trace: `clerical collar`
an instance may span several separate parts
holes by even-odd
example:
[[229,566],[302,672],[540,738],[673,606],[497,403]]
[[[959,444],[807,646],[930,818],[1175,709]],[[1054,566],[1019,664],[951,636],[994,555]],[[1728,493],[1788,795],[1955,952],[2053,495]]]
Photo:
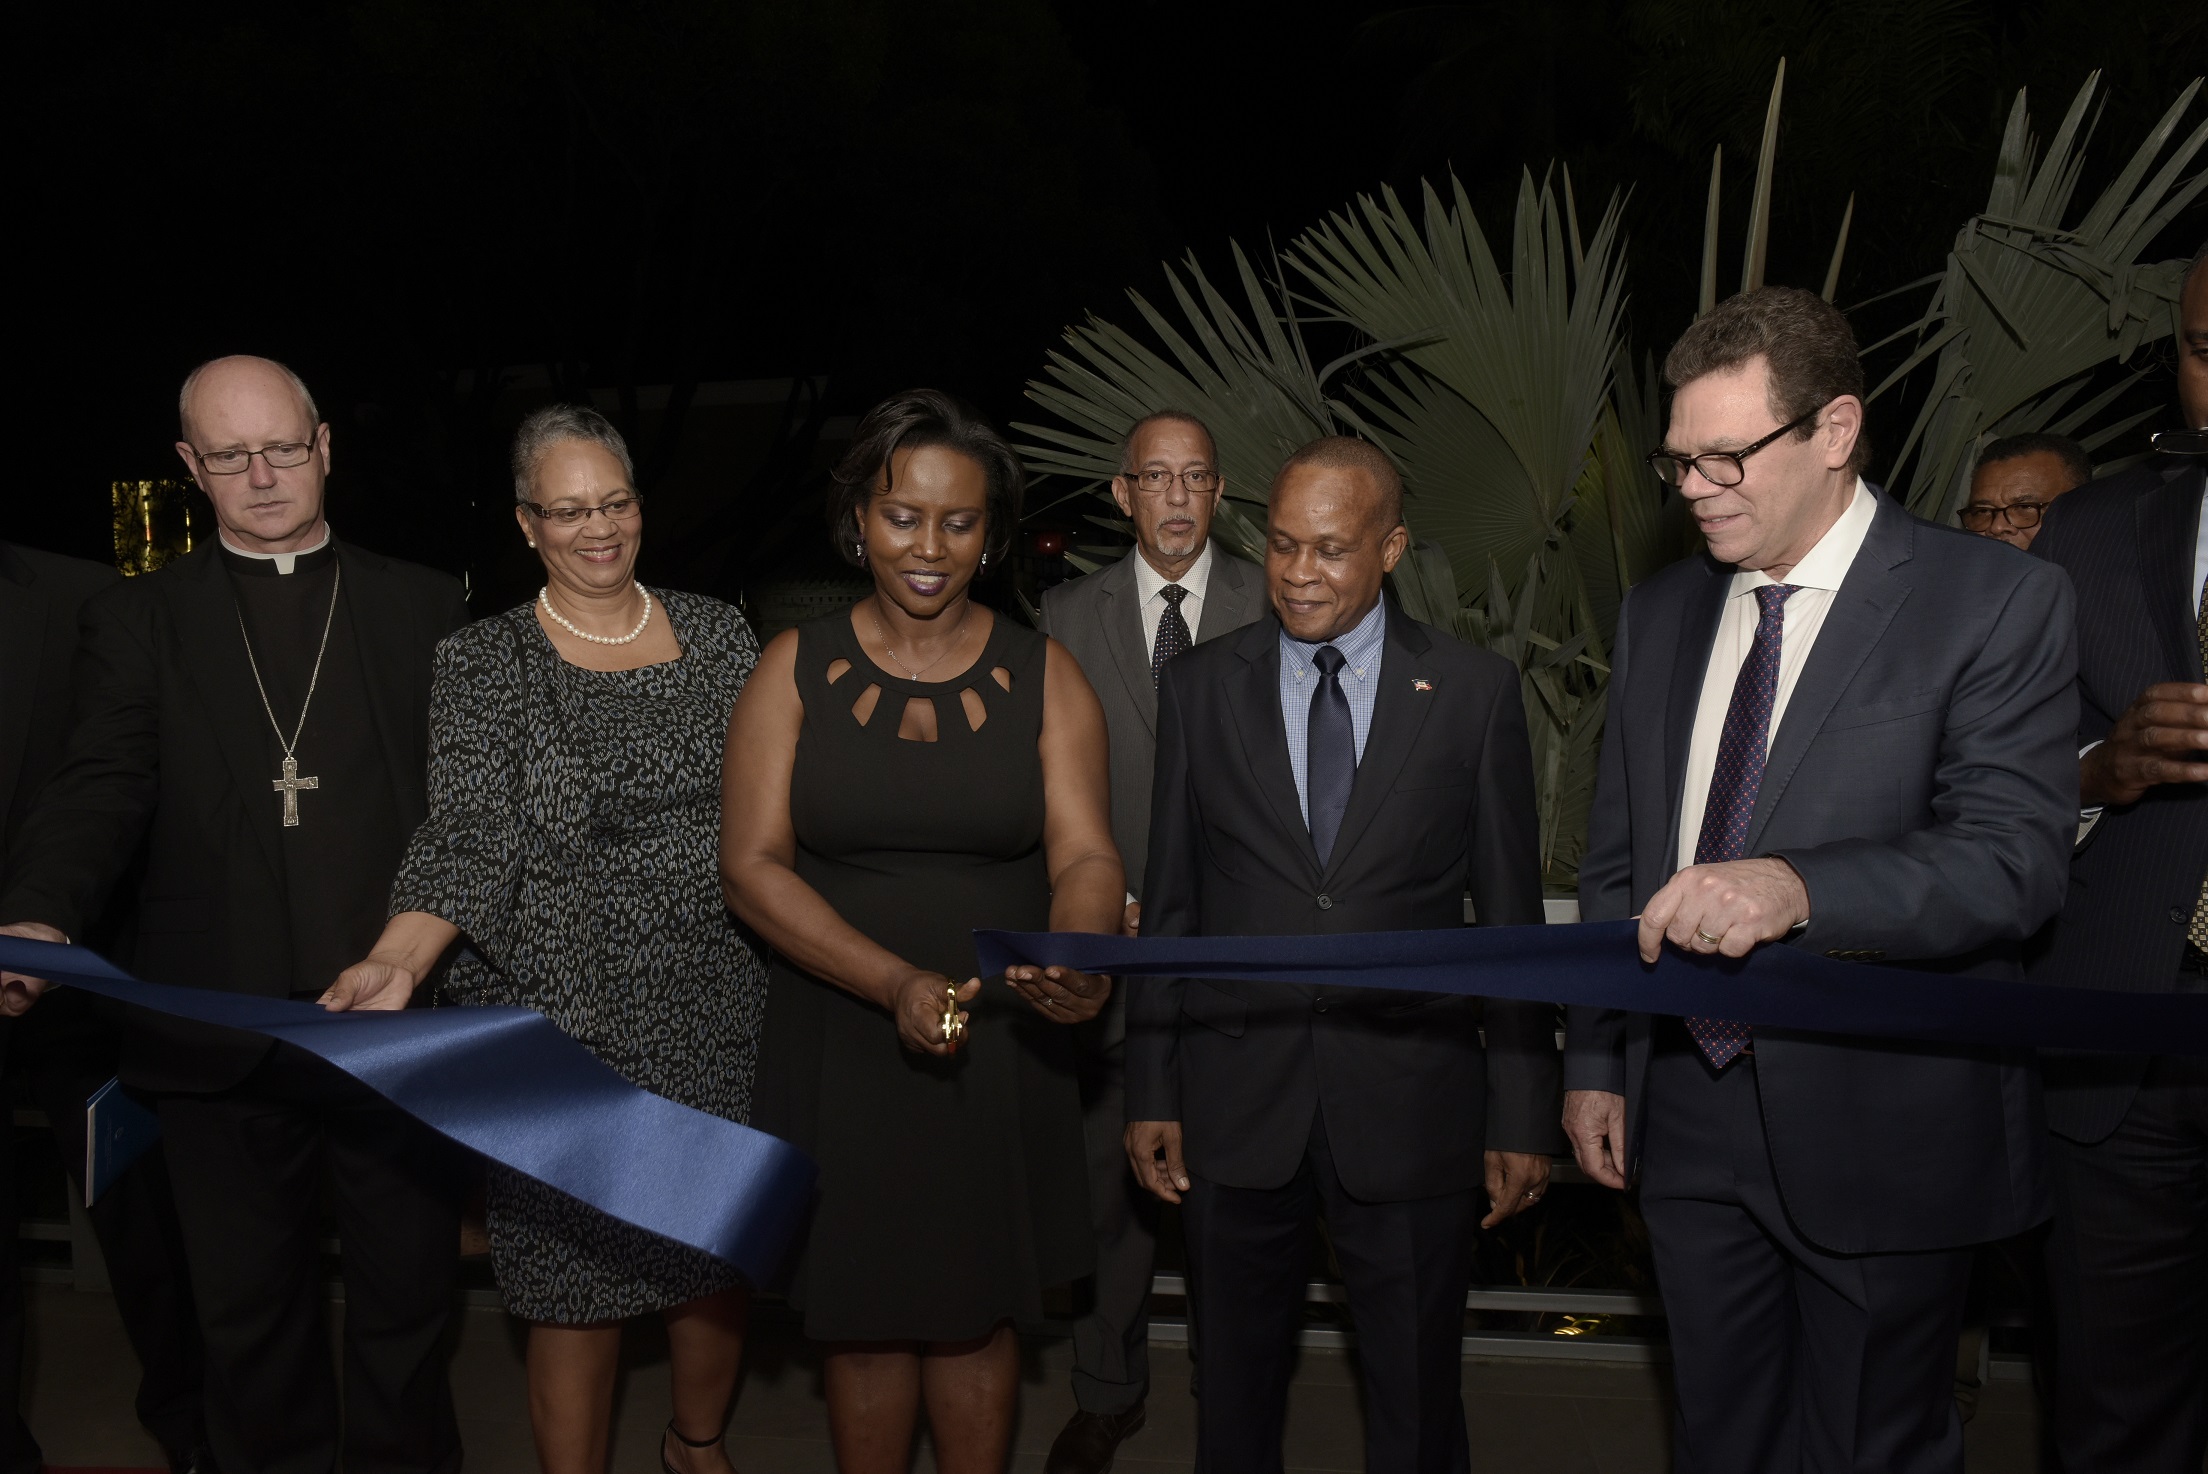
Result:
[[323,537],[311,547],[293,552],[265,553],[242,550],[231,544],[226,536],[218,535],[218,547],[227,566],[234,572],[250,576],[276,576],[315,571],[331,562],[335,556],[330,527],[325,523]]

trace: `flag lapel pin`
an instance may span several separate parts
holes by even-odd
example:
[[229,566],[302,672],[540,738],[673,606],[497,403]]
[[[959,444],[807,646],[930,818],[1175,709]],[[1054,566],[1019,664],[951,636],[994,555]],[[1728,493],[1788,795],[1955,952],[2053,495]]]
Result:
[[1434,689],[1433,684],[1428,678],[1418,677],[1411,682],[1414,692],[1429,693]]

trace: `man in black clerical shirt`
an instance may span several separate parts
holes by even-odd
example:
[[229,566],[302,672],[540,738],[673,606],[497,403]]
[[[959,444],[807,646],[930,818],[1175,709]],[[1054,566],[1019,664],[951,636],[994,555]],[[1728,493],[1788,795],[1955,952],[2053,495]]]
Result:
[[[180,394],[180,454],[216,508],[219,542],[86,601],[76,715],[66,756],[20,830],[0,904],[0,932],[59,941],[102,909],[142,842],[147,858],[126,965],[146,980],[274,997],[314,998],[380,934],[390,880],[425,803],[427,705],[434,645],[467,618],[459,585],[445,576],[334,541],[322,511],[330,435],[298,377],[267,359],[228,357],[195,369]],[[208,1438],[224,1474],[321,1474],[339,1466],[388,1474],[441,1474],[459,1468],[460,1448],[440,1347],[454,1292],[460,1174],[457,1155],[440,1138],[316,1061],[263,1038],[136,1014],[121,1059],[124,1083],[156,1098],[206,1346]],[[345,1287],[342,1375],[330,1365],[321,1256],[323,1192],[335,1209]],[[4,1007],[20,1012],[40,985],[10,976]]]

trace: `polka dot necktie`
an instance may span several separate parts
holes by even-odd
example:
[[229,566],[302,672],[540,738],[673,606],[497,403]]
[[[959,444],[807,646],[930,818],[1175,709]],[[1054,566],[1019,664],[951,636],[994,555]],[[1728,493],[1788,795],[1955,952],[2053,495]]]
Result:
[[[2204,873],[2200,894],[2191,918],[2188,935],[2193,946],[2203,951],[2208,951],[2208,873]],[[2204,669],[2208,669],[2208,581],[2204,581],[2201,593],[2201,601],[2196,618],[2196,637],[2199,643]]]
[[[1694,858],[1696,865],[1741,859],[1764,768],[1781,662],[1784,606],[1795,587],[1773,584],[1753,590],[1759,605],[1759,621],[1751,650],[1738,671],[1725,719]],[[1741,1054],[1750,1044],[1750,1026],[1732,1021],[1689,1017],[1683,1023],[1709,1064],[1722,1070]]]
[[1191,632],[1181,612],[1181,604],[1190,591],[1176,583],[1165,585],[1160,591],[1166,606],[1161,613],[1153,643],[1151,662],[1154,686],[1159,679],[1165,664],[1175,656],[1186,651],[1192,644]]

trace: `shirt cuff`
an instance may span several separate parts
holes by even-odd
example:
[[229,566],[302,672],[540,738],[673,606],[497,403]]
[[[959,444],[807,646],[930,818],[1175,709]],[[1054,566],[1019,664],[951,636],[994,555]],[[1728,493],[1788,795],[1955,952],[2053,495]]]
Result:
[[[2104,805],[2080,808],[2078,825],[2073,844],[2074,849],[2083,844],[2098,823],[2104,811]],[[2095,748],[2102,744],[2100,739],[2080,747],[2078,754],[2080,761]]]

